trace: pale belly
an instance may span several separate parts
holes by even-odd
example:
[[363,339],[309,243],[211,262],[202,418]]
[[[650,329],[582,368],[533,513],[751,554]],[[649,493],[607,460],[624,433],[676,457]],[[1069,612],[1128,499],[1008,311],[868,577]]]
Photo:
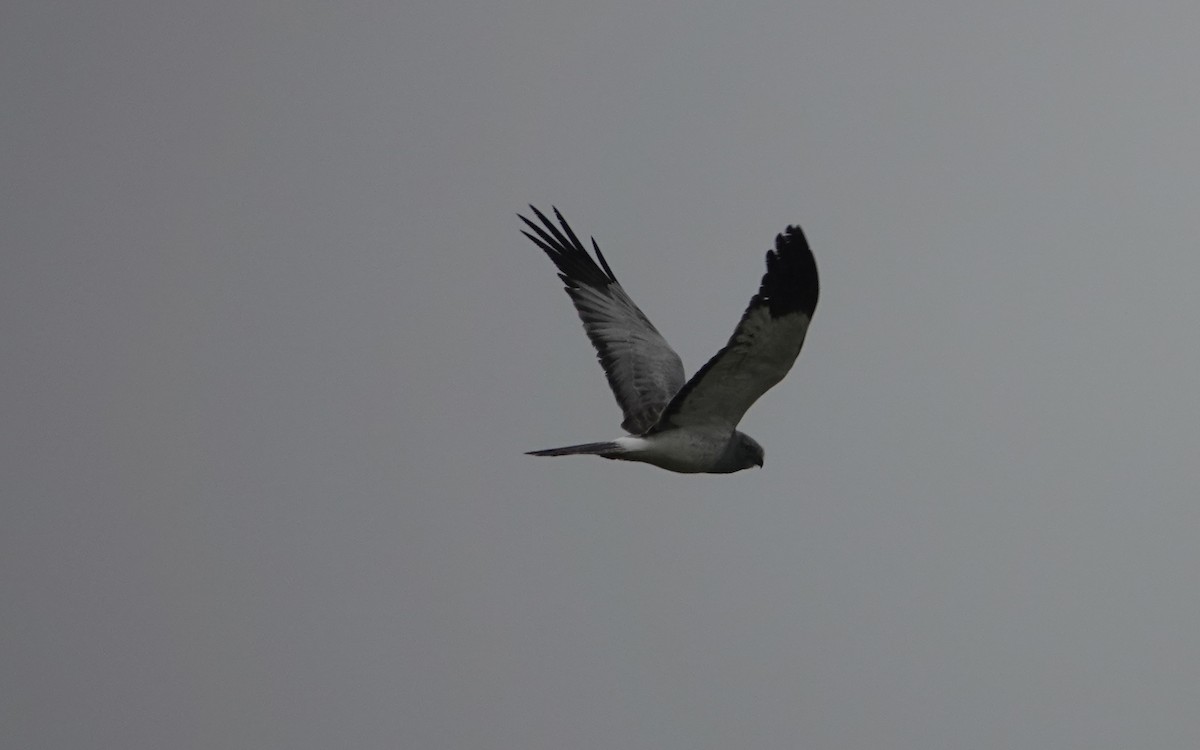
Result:
[[672,471],[683,473],[697,473],[709,471],[725,450],[732,435],[732,430],[712,430],[704,431],[676,429],[654,434],[648,437],[624,437],[615,441],[625,449],[620,459],[645,462]]

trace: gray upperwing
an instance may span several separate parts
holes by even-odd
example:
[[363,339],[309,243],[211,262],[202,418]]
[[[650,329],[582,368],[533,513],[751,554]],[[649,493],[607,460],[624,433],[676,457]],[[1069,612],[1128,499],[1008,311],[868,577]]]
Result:
[[785,233],[776,237],[776,249],[766,254],[767,269],[758,293],[753,297],[728,343],[683,386],[664,410],[652,433],[673,427],[708,425],[734,428],[753,403],[787,374],[799,353],[818,301],[819,285],[815,260],[800,227],[788,227]]
[[554,212],[562,228],[561,233],[547,217],[531,205],[531,209],[541,221],[545,229],[523,216],[517,215],[534,233],[522,232],[545,252],[555,264],[597,354],[613,393],[624,414],[622,427],[632,434],[642,434],[655,424],[663,410],[683,385],[685,377],[680,358],[622,288],[593,239],[592,243],[599,265],[588,253],[556,208]]

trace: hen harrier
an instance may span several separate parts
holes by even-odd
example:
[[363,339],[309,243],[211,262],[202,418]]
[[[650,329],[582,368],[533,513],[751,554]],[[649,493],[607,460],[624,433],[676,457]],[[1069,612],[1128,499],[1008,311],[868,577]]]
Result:
[[776,238],[775,250],[766,252],[766,273],[728,343],[686,383],[681,360],[620,285],[593,238],[597,265],[559,212],[554,209],[561,231],[541,212],[530,206],[544,227],[520,216],[533,233],[521,231],[550,257],[558,269],[624,415],[622,426],[629,434],[611,441],[582,444],[529,452],[538,456],[589,454],[617,460],[639,461],[680,473],[731,473],[763,464],[763,448],[735,427],[751,405],[786,375],[799,354],[819,296],[818,276],[814,258],[800,228],[791,226]]

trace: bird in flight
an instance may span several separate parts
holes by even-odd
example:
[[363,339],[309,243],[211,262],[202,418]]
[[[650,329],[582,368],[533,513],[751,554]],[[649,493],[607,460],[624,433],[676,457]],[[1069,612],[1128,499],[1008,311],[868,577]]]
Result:
[[542,225],[517,214],[532,232],[521,231],[554,261],[624,415],[622,426],[629,434],[610,441],[588,443],[528,452],[534,456],[597,455],[610,459],[644,462],[679,473],[731,473],[763,464],[763,447],[735,427],[752,404],[786,375],[799,354],[819,296],[818,276],[814,258],[800,227],[790,226],[776,238],[775,249],[766,253],[766,274],[727,344],[685,383],[682,361],[621,286],[593,238],[594,260],[555,207],[561,230],[536,208],[529,206]]

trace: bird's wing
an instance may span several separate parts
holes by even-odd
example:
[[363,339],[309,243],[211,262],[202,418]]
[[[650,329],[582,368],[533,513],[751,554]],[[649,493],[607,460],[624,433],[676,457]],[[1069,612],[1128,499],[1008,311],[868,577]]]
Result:
[[534,233],[522,232],[543,250],[555,264],[593,345],[614,395],[624,414],[623,428],[634,434],[642,434],[655,424],[664,408],[684,383],[684,372],[680,358],[621,287],[593,238],[592,242],[599,265],[591,257],[556,208],[554,212],[562,228],[562,232],[538,209],[530,206],[545,228],[519,216]]
[[709,426],[735,427],[752,404],[786,375],[800,351],[819,296],[818,276],[814,258],[800,227],[788,227],[785,233],[776,237],[776,249],[766,254],[767,270],[758,293],[753,297],[728,343],[693,376],[673,398],[650,432],[656,432],[674,427]]

